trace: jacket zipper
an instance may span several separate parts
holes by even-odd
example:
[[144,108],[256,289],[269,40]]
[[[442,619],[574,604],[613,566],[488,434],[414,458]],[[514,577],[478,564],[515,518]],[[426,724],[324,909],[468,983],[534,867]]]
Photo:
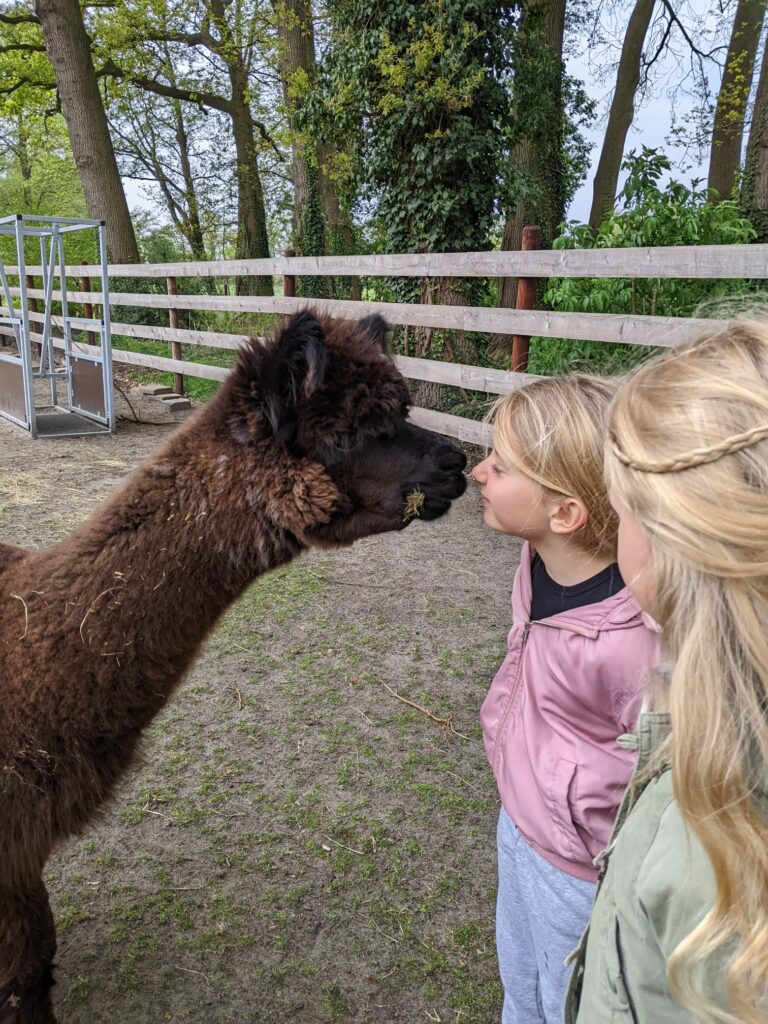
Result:
[[531,628],[534,623],[550,628],[568,632],[584,637],[589,637],[589,635],[571,627],[549,622],[545,620],[533,620],[529,618],[525,623],[521,639],[520,653],[516,675],[511,694],[497,730],[494,746],[493,763],[494,772],[497,772],[501,748],[500,739],[508,719],[517,702],[522,685],[522,674],[525,649]]
[[521,639],[520,652],[516,674],[511,693],[497,730],[494,748],[493,764],[494,772],[497,772],[501,746],[500,741],[508,718],[517,700],[522,683],[522,672],[524,653],[533,620],[527,619],[525,623]]

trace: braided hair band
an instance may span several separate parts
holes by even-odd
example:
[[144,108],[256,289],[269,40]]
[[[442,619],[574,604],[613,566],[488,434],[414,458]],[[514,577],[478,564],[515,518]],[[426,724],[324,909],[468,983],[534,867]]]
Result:
[[662,474],[677,472],[716,461],[723,456],[753,445],[768,436],[768,425],[763,425],[732,436],[714,445],[689,451],[674,458],[663,460],[637,460],[630,457],[621,447],[614,433],[610,432],[608,438],[611,450],[623,465],[639,472]]

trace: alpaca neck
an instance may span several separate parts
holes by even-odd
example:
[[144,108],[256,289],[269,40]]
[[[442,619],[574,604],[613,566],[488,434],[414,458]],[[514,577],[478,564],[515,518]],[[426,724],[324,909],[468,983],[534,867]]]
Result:
[[222,440],[211,442],[213,411],[207,408],[181,429],[66,541],[49,551],[31,557],[32,578],[27,601],[28,626],[34,631],[38,608],[42,624],[54,609],[65,608],[62,639],[77,663],[91,662],[82,677],[101,689],[115,688],[118,704],[124,699],[137,726],[143,725],[157,711],[180,678],[219,615],[256,576],[293,558],[302,547],[294,535],[277,523],[270,511],[262,473],[276,475],[278,457],[254,459],[251,448]]

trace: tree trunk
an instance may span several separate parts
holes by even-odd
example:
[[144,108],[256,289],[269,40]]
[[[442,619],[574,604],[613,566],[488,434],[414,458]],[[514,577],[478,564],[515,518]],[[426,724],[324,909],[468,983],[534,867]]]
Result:
[[[292,230],[292,247],[298,256],[324,256],[327,252],[326,226],[321,202],[317,154],[314,141],[297,123],[297,116],[303,105],[302,91],[314,82],[316,69],[314,30],[310,0],[279,0],[275,5],[279,35],[279,64],[284,103],[291,130],[293,199]],[[301,296],[329,297],[332,290],[332,279],[320,276],[310,277],[304,276],[297,281]]]
[[[332,163],[333,149],[329,144],[317,143],[318,169],[318,181],[322,206],[326,228],[326,251],[328,255],[352,255],[356,250],[356,246],[352,222],[349,212],[341,205],[338,189],[328,174],[328,170]],[[338,298],[347,298],[358,301],[362,298],[360,277],[334,277],[334,295]]]
[[[238,188],[238,225],[236,245],[236,259],[270,258],[264,198],[258,165],[258,151],[255,140],[254,125],[249,103],[248,71],[226,16],[227,3],[223,0],[211,0],[210,9],[221,38],[219,55],[226,65],[231,87],[230,109],[237,161],[236,176]],[[236,278],[236,294],[273,295],[273,282],[271,276]]]
[[313,198],[317,197],[317,174],[312,172],[316,164],[313,143],[296,125],[296,116],[303,104],[301,90],[314,79],[316,66],[314,35],[311,4],[308,0],[280,0],[275,3],[279,36],[279,64],[284,103],[291,125],[292,163],[292,177],[294,189],[293,222],[293,244],[298,255],[323,255],[325,251],[325,238],[308,239],[304,237],[309,208]]
[[[269,258],[269,250],[264,199],[257,161],[257,153],[251,116],[246,97],[246,77],[230,72],[233,90],[232,105],[232,120],[237,163],[238,203],[238,228],[236,244],[236,259]],[[273,282],[271,276],[237,278],[236,294],[273,295]]]
[[190,247],[192,254],[196,260],[206,261],[207,257],[201,223],[194,179],[189,154],[189,143],[180,100],[171,100],[175,123],[175,133],[179,151],[180,168],[182,173],[186,203],[186,215],[181,229]]
[[40,20],[47,53],[53,68],[62,109],[68,128],[74,158],[82,185],[90,217],[105,221],[107,244],[112,261],[123,263],[138,263],[140,258],[136,239],[115,157],[104,108],[93,65],[90,48],[78,0],[36,0],[36,11]]
[[35,212],[32,208],[32,193],[31,189],[32,167],[32,160],[29,152],[28,139],[24,115],[19,115],[16,122],[18,146],[16,152],[18,158],[23,184],[23,199],[25,212]]
[[[293,246],[298,255],[340,255],[354,252],[354,239],[350,217],[341,205],[337,188],[326,172],[332,157],[332,146],[314,140],[295,123],[303,104],[300,85],[313,84],[316,76],[316,56],[311,0],[282,0],[274,3],[280,39],[279,54],[284,103],[292,126],[292,177],[294,188],[293,227]],[[359,280],[354,278],[304,278],[300,280],[301,293],[305,295],[361,298]]]
[[622,48],[613,99],[610,110],[602,149],[593,184],[593,198],[589,221],[590,226],[595,233],[607,214],[613,210],[626,137],[634,116],[634,102],[640,76],[640,69],[643,47],[655,6],[655,0],[637,0],[629,20]]
[[[564,216],[562,149],[562,126],[563,109],[562,71],[553,80],[553,90],[544,100],[551,109],[546,138],[525,133],[511,150],[510,163],[527,177],[531,185],[528,195],[518,203],[506,221],[501,244],[502,251],[521,249],[523,228],[531,223],[541,225],[544,248],[550,248],[558,226]],[[562,68],[562,61],[566,0],[529,0],[524,10],[521,31],[541,37],[541,44],[549,53],[551,60]],[[515,308],[517,292],[517,277],[500,278],[498,306],[505,308]],[[490,342],[489,356],[508,365],[512,342],[512,335],[497,335]]]
[[746,155],[745,168],[741,196],[742,213],[751,221],[757,233],[756,242],[768,242],[768,38],[766,40],[760,75],[754,105]]
[[741,158],[741,151],[747,105],[753,79],[755,59],[768,0],[738,0],[728,51],[717,101],[710,154],[708,185],[714,201],[730,198],[736,185]]

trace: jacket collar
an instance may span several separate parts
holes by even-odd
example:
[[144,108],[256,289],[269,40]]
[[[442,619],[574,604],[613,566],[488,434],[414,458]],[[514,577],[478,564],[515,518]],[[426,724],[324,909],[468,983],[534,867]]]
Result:
[[[636,625],[642,620],[648,625],[653,622],[642,611],[634,596],[625,588],[605,600],[560,613],[547,619],[537,620],[545,625],[581,634],[593,639],[602,631],[625,628]],[[522,547],[520,565],[512,600],[515,622],[529,622],[532,600],[531,566],[533,551],[529,543],[525,542]],[[654,622],[651,628],[658,632],[658,627]]]
[[[631,746],[636,746],[638,756],[636,772],[641,771],[648,762],[651,756],[665,742],[672,732],[671,715],[667,712],[644,711],[639,716],[635,741]],[[753,795],[765,813],[768,813],[768,765],[765,764],[759,751],[755,750],[749,762],[753,777]]]

